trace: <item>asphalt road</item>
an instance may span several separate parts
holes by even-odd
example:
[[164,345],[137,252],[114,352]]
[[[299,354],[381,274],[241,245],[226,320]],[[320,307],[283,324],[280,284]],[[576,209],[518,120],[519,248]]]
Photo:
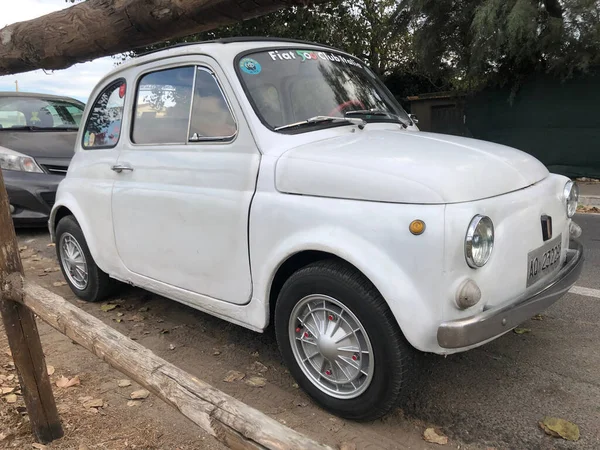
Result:
[[[357,443],[357,448],[420,449],[424,444],[420,436],[425,426],[437,426],[451,438],[449,447],[484,449],[488,446],[497,449],[559,449],[600,450],[600,215],[577,215],[575,220],[582,226],[586,260],[582,275],[573,292],[568,294],[542,315],[542,320],[530,320],[521,326],[532,330],[520,336],[512,332],[478,349],[445,358],[429,355],[423,358],[423,372],[417,389],[403,408],[381,420],[366,424],[337,420],[320,410],[292,385],[293,381],[284,369],[271,332],[260,335],[138,289],[124,288],[119,297],[125,302],[120,308],[128,315],[142,306],[150,310],[144,323],[124,321],[116,323],[115,318],[101,311],[97,305],[77,302],[67,287],[52,288],[52,283],[62,276],[57,272],[38,279],[88,312],[95,315],[175,364],[295,428],[327,443],[347,441]],[[266,374],[268,385],[260,391],[250,389],[243,384],[222,383],[223,376],[230,368],[244,372],[259,352],[261,362],[270,368]],[[537,424],[545,416],[554,416],[574,422],[580,427],[581,439],[577,442],[569,442],[546,436]],[[47,259],[38,262],[38,269],[30,268],[28,273],[33,276],[54,261],[53,249],[47,247],[48,237],[44,230],[32,232],[19,231],[19,240]],[[177,346],[175,351],[168,349],[169,342]],[[171,330],[164,335],[162,328]]]
[[[583,227],[582,241],[585,247],[586,262],[581,276],[576,286],[588,289],[571,289],[576,292],[584,292],[589,295],[581,295],[571,292],[544,313],[541,320],[530,320],[521,326],[531,329],[530,333],[519,335],[512,332],[480,348],[447,358],[427,357],[425,364],[429,374],[421,382],[418,391],[404,411],[411,416],[439,425],[452,436],[465,442],[482,443],[517,449],[600,449],[600,215],[578,214],[574,220]],[[577,442],[569,442],[546,437],[537,424],[545,416],[554,416],[574,422],[580,427],[581,439]]]

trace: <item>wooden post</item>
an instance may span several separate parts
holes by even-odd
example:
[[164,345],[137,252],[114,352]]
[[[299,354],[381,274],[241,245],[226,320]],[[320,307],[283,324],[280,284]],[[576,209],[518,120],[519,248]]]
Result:
[[50,442],[63,436],[63,432],[53,395],[38,331],[33,313],[21,303],[23,296],[23,270],[16,236],[9,208],[9,202],[1,169],[0,172],[0,310],[20,383],[30,421],[36,440],[43,443]]

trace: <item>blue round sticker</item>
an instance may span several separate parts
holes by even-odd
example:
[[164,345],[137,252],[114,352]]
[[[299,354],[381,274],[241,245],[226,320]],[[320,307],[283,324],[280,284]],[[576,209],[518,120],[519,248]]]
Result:
[[255,75],[260,73],[262,69],[260,63],[257,61],[251,58],[243,58],[240,62],[240,66],[241,70],[248,74]]

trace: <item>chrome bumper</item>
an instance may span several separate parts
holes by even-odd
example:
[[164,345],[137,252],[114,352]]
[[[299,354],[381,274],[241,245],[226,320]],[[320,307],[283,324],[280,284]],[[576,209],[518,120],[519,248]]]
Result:
[[578,279],[582,269],[584,259],[582,244],[572,239],[566,261],[554,280],[547,286],[537,293],[519,302],[487,310],[468,318],[445,322],[440,325],[437,332],[438,345],[443,348],[452,349],[467,347],[489,340],[510,330],[542,311],[546,309],[564,295]]

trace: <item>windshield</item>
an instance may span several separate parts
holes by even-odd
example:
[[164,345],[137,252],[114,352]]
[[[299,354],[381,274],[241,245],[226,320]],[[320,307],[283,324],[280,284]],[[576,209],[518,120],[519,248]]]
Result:
[[30,97],[11,96],[7,97],[0,97],[0,130],[16,129],[54,129],[59,130],[70,129],[77,130],[79,126],[83,112],[84,107],[83,103],[72,102],[64,100],[59,100]]
[[280,49],[247,54],[238,61],[238,73],[258,115],[271,129],[289,130],[289,125],[304,121],[309,121],[306,125],[321,126],[334,126],[350,123],[343,121],[311,121],[309,120],[318,116],[361,118],[367,121],[387,121],[410,123],[408,116],[383,85],[369,69],[356,59],[333,52],[296,49]]

